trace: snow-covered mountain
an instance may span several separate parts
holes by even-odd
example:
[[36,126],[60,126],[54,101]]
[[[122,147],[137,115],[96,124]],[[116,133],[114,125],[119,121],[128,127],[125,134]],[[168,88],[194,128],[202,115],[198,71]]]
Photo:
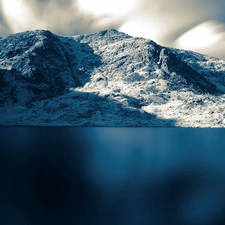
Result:
[[194,127],[225,127],[225,61],[193,52],[169,48],[158,45],[154,41],[141,38],[135,38],[113,29],[93,34],[70,37],[57,36],[49,31],[41,30],[19,33],[0,38],[0,125],[43,125],[92,126],[165,126]]

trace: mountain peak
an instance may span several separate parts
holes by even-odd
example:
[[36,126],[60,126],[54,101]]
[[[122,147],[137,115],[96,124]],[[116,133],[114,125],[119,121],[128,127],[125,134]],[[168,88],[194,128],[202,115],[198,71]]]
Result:
[[[225,126],[223,115],[220,111],[224,106],[225,83],[224,83],[225,65],[224,61],[188,51],[182,51],[161,46],[150,40],[142,38],[134,38],[115,29],[111,29],[92,34],[78,35],[71,37],[58,36],[47,30],[28,31],[8,36],[0,39],[0,111],[1,115],[0,124],[20,124],[38,125],[55,124],[79,126],[89,125],[106,126],[220,126]],[[26,116],[22,113],[14,113],[22,108],[27,110]],[[200,117],[204,114],[205,121]],[[40,112],[39,117],[34,112]]]
[[110,35],[108,34],[115,35],[123,35],[127,36],[128,35],[124,33],[115,29],[109,29],[107,30],[103,30],[99,32],[95,33],[96,34],[101,35],[99,36]]

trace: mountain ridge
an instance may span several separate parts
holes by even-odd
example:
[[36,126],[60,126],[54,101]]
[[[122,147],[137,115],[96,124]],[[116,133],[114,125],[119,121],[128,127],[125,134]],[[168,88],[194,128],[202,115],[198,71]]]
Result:
[[[225,79],[225,62],[216,58],[189,51],[174,49],[158,45],[152,40],[141,38],[135,38],[111,28],[97,33],[69,37],[56,35],[46,30],[28,31],[0,38],[0,125],[57,125],[80,126],[193,126],[207,127],[218,126],[224,126],[224,116],[220,114],[224,107]],[[216,102],[214,115],[207,113],[201,119],[201,114],[209,108],[211,102]],[[118,117],[120,110],[131,112]],[[97,102],[98,107],[90,103],[90,99]],[[193,105],[196,110],[194,118],[191,109]],[[195,99],[193,104],[189,99]],[[109,109],[113,104],[115,108]],[[45,105],[50,105],[47,110]],[[176,110],[181,111],[178,115]],[[213,118],[219,114],[217,119]]]

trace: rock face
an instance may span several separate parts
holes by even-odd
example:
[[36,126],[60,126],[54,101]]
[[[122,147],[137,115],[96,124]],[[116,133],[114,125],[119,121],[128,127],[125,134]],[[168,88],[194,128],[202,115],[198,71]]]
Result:
[[225,62],[221,60],[189,51],[168,48],[158,45],[154,41],[141,38],[135,38],[115,30],[108,30],[88,35],[79,35],[72,37],[64,37],[53,34],[49,31],[39,30],[15,34],[0,38],[0,125],[53,125],[86,126],[152,126],[225,127],[224,109],[225,105]]
[[92,48],[85,44],[80,43],[71,38],[62,38],[55,35],[48,31],[37,31],[33,32],[27,32],[9,36],[0,40],[0,44],[1,50],[0,54],[1,64],[1,78],[2,82],[1,89],[5,88],[7,91],[2,92],[1,99],[3,101],[12,99],[14,103],[27,103],[30,101],[35,101],[52,97],[55,97],[65,93],[70,87],[79,87],[89,81],[91,69],[100,64],[100,57],[94,54]]

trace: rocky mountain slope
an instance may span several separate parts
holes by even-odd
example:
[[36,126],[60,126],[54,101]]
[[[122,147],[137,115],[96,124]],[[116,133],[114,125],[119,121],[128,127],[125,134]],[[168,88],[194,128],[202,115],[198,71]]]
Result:
[[57,36],[49,31],[38,30],[15,34],[0,38],[0,125],[43,125],[92,126],[165,126],[192,127],[225,127],[225,61],[193,52],[169,48],[158,45],[153,41],[142,38],[135,38],[115,30],[108,30],[93,34],[70,37]]

